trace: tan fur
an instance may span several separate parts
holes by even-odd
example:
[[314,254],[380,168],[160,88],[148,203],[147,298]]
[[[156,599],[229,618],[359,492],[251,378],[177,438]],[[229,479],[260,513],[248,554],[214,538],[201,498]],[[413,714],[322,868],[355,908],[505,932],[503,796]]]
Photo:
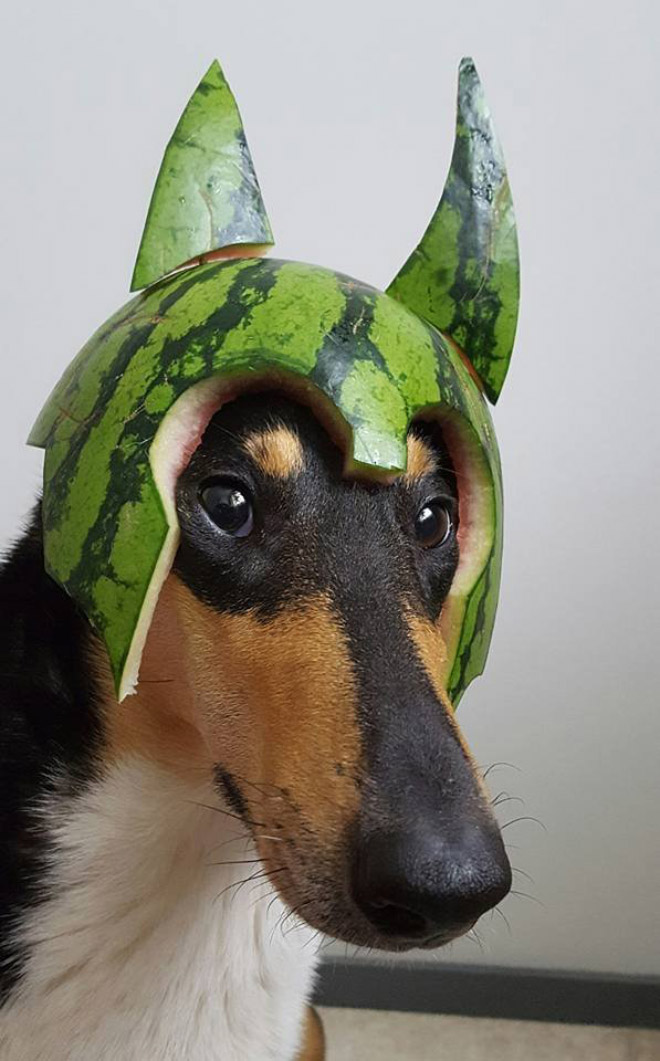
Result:
[[317,1011],[311,1005],[307,1010],[301,1049],[297,1056],[296,1061],[324,1061],[326,1056],[324,1031],[321,1019]]
[[431,620],[415,614],[410,609],[405,609],[405,616],[412,640],[418,655],[425,668],[436,694],[441,702],[451,711],[452,707],[444,687],[442,676],[447,657],[447,651],[438,625],[434,624]]
[[443,675],[446,669],[447,651],[439,626],[426,618],[422,618],[408,610],[406,620],[418,655],[427,673],[437,697],[446,710],[447,716],[468,762],[484,796],[488,796],[480,771],[464,736],[456,720],[454,709],[444,687]]
[[[195,674],[197,720],[217,761],[235,777],[257,820],[289,814],[296,807],[320,840],[333,841],[357,808],[356,776],[361,755],[353,668],[345,638],[327,600],[322,596],[286,610],[267,622],[251,612],[233,615],[216,613],[204,605],[182,584],[176,581],[173,588],[182,622],[188,658]],[[283,801],[277,794],[283,789],[287,792]]]
[[408,451],[407,467],[404,479],[410,481],[414,481],[432,473],[438,467],[432,447],[425,440],[409,434],[407,443]]
[[145,647],[139,684],[136,693],[117,704],[106,654],[99,642],[95,643],[92,653],[94,670],[100,683],[106,708],[106,744],[105,757],[109,766],[133,754],[146,758],[188,780],[198,781],[206,778],[213,764],[211,753],[203,737],[196,714],[194,690],[177,602],[174,576],[166,580],[160,595]]
[[286,479],[300,472],[304,464],[303,447],[297,435],[289,428],[282,425],[267,430],[253,433],[244,440],[243,447],[250,457],[266,475],[280,479]]

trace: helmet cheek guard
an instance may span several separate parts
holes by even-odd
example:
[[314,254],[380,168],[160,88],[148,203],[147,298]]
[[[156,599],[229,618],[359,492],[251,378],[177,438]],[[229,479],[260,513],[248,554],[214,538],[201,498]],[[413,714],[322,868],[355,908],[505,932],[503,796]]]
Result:
[[191,99],[168,146],[155,187],[133,278],[133,287],[147,287],[99,329],[67,369],[38,418],[28,441],[45,449],[43,512],[45,561],[48,572],[75,599],[106,644],[119,699],[135,689],[141,656],[160,589],[173,561],[179,538],[174,487],[216,409],[247,389],[280,387],[310,406],[344,447],[347,475],[389,479],[405,470],[407,430],[415,418],[436,419],[442,426],[459,484],[459,565],[439,621],[446,653],[443,663],[447,693],[455,704],[470,681],[484,669],[496,609],[501,565],[501,472],[496,440],[484,395],[497,400],[512,351],[518,303],[518,261],[514,219],[503,160],[473,62],[464,59],[460,66],[456,142],[445,192],[422,240],[385,293],[337,272],[310,265],[259,257],[272,238],[237,108],[218,63],[213,64]]

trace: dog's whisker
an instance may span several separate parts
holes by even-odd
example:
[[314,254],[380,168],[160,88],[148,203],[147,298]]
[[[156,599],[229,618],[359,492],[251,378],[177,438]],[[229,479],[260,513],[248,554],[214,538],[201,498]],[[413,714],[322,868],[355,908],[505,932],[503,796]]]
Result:
[[282,843],[286,842],[284,837],[280,837],[262,833],[250,833],[237,834],[210,847],[209,852],[216,851],[232,844],[243,843],[246,849],[250,846],[254,846],[256,841],[261,840],[266,840],[278,843]]
[[477,944],[482,954],[486,952],[485,951],[483,941],[480,936],[476,929],[472,929],[466,934],[465,938]]
[[210,810],[228,817],[247,825],[262,828],[267,827],[267,823],[255,821],[226,810],[220,807],[193,800],[188,800],[187,802],[200,808]]
[[258,857],[251,859],[227,860],[216,862],[210,862],[206,863],[206,868],[216,867],[220,867],[232,865],[261,864],[263,860]]
[[530,883],[534,884],[536,883],[534,879],[530,874],[523,870],[517,867],[512,866],[512,871],[526,878]]
[[502,805],[507,802],[512,801],[518,802],[522,805],[524,805],[524,800],[520,797],[512,796],[503,791],[491,800],[491,806],[495,808]]
[[544,908],[545,908],[545,904],[541,900],[534,896],[526,892],[521,891],[512,889],[509,894],[520,898],[524,898],[535,903]]
[[210,433],[216,433],[225,435],[233,441],[241,442],[241,435],[238,433],[229,429],[223,425],[219,424],[214,417],[207,426],[206,431]]
[[282,934],[283,938],[287,938],[292,932],[303,930],[308,926],[303,917],[296,910],[296,919],[292,921],[288,928],[284,932],[284,926],[282,926]]
[[237,833],[233,836],[209,847],[209,853],[218,851],[225,847],[233,844],[242,843],[246,851],[253,843],[254,839],[259,838],[259,833],[255,836],[251,833],[246,832],[242,833]]
[[253,909],[262,901],[264,901],[274,894],[276,894],[275,890],[272,886],[270,881],[261,881],[256,883],[250,891],[252,895],[257,889],[266,887],[267,889],[265,893],[261,895],[257,895],[251,904],[251,909]]
[[274,888],[273,892],[273,896],[271,900],[267,909],[266,916],[269,917],[271,909],[273,905],[278,899],[281,901],[281,899],[278,892]]
[[140,684],[166,684],[173,683],[177,681],[181,681],[181,679],[173,678],[165,678],[151,679],[140,676]]
[[301,912],[305,908],[313,903],[315,899],[308,899],[287,910],[283,912],[273,929],[273,933],[271,933],[271,943],[273,934],[279,926],[281,932],[284,938],[291,931],[297,927],[301,927],[294,922],[290,929],[286,932],[284,931],[287,921],[296,917],[301,921],[306,924]]
[[495,769],[504,767],[512,769],[521,774],[521,769],[514,764],[503,761],[499,761],[491,764],[482,774],[482,780],[486,780],[490,773]]
[[235,888],[239,888],[244,885],[256,880],[260,877],[273,875],[284,871],[285,867],[270,869],[263,869],[243,879],[233,882],[228,885],[213,899],[215,903],[225,894]]
[[[238,896],[243,887],[250,883],[253,880],[259,880],[260,877],[268,877],[268,873],[265,869],[262,873],[255,874],[254,876],[243,881],[239,882],[237,889],[232,894],[230,898],[230,903],[234,902]],[[265,879],[262,883],[266,883]],[[269,879],[267,883],[270,883]]]
[[509,821],[501,825],[499,829],[503,830],[512,825],[525,821],[533,822],[541,827],[547,833],[547,829],[543,822],[532,816],[526,815],[524,816],[520,816]]
[[284,790],[281,787],[269,782],[256,782],[238,774],[234,774],[236,779],[256,789],[260,794],[268,796],[269,794],[263,792],[263,789],[268,787],[272,788],[280,795],[285,798]]
[[317,930],[303,945],[303,949],[306,949],[311,944],[316,942],[322,935],[321,931]]
[[497,914],[503,919],[507,928],[509,936],[513,936],[511,925],[507,917],[499,906],[495,906],[491,912],[491,921],[495,914]]

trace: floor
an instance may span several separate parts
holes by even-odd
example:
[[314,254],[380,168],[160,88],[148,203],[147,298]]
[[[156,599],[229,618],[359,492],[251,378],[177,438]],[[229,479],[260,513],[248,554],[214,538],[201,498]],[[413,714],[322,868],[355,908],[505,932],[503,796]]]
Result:
[[660,1061],[660,1031],[653,1031],[483,1019],[342,1009],[321,1009],[328,1042],[328,1061],[388,1061],[392,1059],[416,1061]]

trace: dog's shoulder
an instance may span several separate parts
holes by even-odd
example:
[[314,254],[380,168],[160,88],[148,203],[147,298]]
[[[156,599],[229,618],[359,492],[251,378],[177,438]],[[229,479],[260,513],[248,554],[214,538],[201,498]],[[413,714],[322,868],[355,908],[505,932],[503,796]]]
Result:
[[70,792],[85,785],[95,773],[95,758],[101,725],[86,657],[87,624],[73,604],[44,571],[40,511],[38,506],[26,531],[9,552],[0,566],[0,829],[2,868],[0,875],[0,1001],[7,996],[21,974],[25,956],[18,942],[22,920],[33,906],[48,896],[48,839],[39,809],[56,788]]

